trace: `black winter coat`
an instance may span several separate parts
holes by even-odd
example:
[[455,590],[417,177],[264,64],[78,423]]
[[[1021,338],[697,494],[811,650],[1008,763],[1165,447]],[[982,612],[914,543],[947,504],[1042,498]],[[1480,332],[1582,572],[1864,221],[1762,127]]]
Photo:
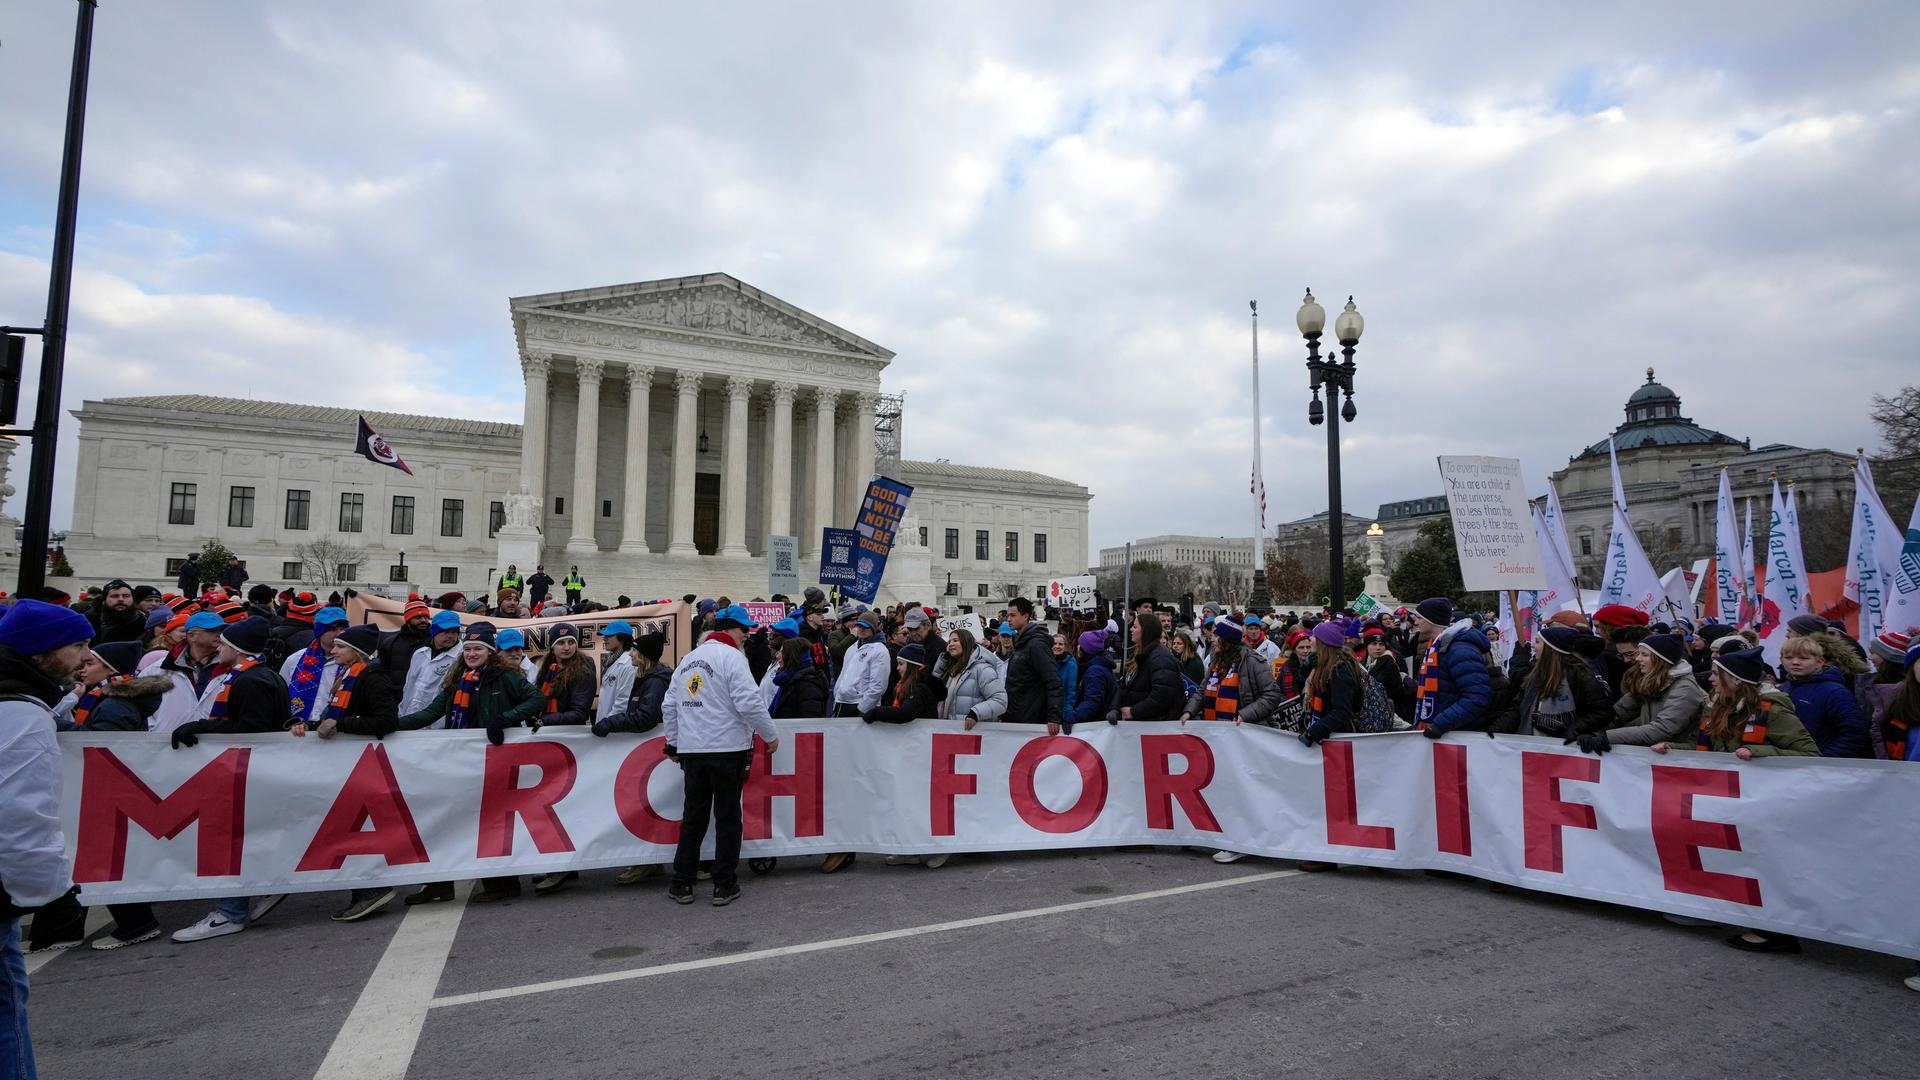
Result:
[[932,676],[924,674],[908,694],[905,701],[898,705],[882,704],[868,711],[863,718],[866,722],[873,723],[878,722],[904,724],[919,719],[936,719],[944,697],[944,690]]
[[1158,721],[1179,719],[1187,698],[1178,665],[1171,652],[1163,643],[1157,641],[1135,657],[1135,670],[1120,691],[1117,707],[1131,709],[1130,719],[1134,721]]
[[[545,704],[537,721],[543,726],[587,725],[593,721],[598,692],[598,684],[592,676],[592,664],[583,665],[581,674],[557,689],[557,709],[550,713],[544,712]],[[536,676],[545,678],[546,674],[543,668]],[[545,693],[545,687],[536,683],[536,687]]]
[[[620,716],[604,723],[604,731],[645,732],[659,726],[662,721],[662,708],[665,695],[670,686],[673,668],[663,663],[658,663],[634,680],[626,709]],[[603,723],[595,722],[596,734],[603,729]]]
[[1536,726],[1537,692],[1530,683],[1519,683],[1512,703],[1498,714],[1489,730],[1500,734],[1530,734],[1564,737],[1569,734],[1582,734],[1606,730],[1613,719],[1612,697],[1601,680],[1584,661],[1575,657],[1564,660],[1563,668],[1569,681],[1575,707],[1571,719],[1573,732]]
[[1369,666],[1369,673],[1385,689],[1393,703],[1395,713],[1400,719],[1410,720],[1412,715],[1413,693],[1403,666],[1403,661],[1390,650]]
[[202,720],[191,726],[199,734],[243,734],[282,731],[292,726],[287,684],[269,663],[262,661],[231,679],[228,689],[227,716],[221,720]]
[[382,637],[377,650],[380,667],[384,669],[394,686],[404,688],[414,652],[420,648],[428,645],[431,639],[431,631],[418,634],[404,628]]
[[770,716],[776,719],[808,719],[824,717],[830,714],[831,689],[824,673],[816,666],[809,665],[792,675],[780,691]]
[[1052,652],[1052,636],[1039,622],[1029,624],[1017,637],[1004,675],[1009,707],[1001,719],[1006,722],[1036,724],[1059,723],[1063,721],[1063,690]]
[[[1321,697],[1321,712],[1307,725],[1307,733],[1318,739],[1337,733],[1350,733],[1354,731],[1354,721],[1365,702],[1364,687],[1360,680],[1362,676],[1355,666],[1342,663],[1333,666],[1327,691]],[[1306,684],[1303,680],[1301,691],[1303,695],[1308,692]]]
[[150,718],[158,708],[163,697],[175,684],[165,675],[139,677],[107,685],[101,689],[101,700],[89,710],[83,731],[145,732],[149,730]]
[[[400,692],[391,672],[377,664],[362,670],[342,716],[336,724],[342,733],[380,737],[397,729]],[[319,711],[324,719],[325,710],[323,706]]]
[[88,618],[95,628],[94,645],[118,642],[139,641],[143,637],[145,617],[134,607],[123,613],[109,613],[103,607],[89,613]]

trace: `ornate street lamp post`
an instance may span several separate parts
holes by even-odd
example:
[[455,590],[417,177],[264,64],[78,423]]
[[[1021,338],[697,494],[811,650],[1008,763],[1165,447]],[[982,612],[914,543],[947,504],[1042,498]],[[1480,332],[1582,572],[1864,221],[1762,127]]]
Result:
[[[1352,422],[1358,414],[1353,403],[1354,354],[1365,323],[1351,297],[1335,320],[1334,330],[1343,359],[1320,358],[1320,340],[1325,324],[1325,311],[1308,290],[1296,316],[1297,326],[1307,343],[1311,398],[1307,417],[1313,426],[1325,422],[1328,429],[1328,460],[1329,604],[1336,611],[1345,606],[1343,515],[1341,505],[1339,426],[1341,419]],[[1327,406],[1331,406],[1337,392],[1345,392],[1344,404],[1337,410],[1323,407],[1319,394],[1324,384],[1328,397]]]

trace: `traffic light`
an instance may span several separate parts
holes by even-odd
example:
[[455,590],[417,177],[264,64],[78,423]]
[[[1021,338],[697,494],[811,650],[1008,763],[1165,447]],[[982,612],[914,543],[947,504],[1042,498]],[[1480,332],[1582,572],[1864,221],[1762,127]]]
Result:
[[24,361],[25,341],[23,337],[7,334],[4,338],[4,348],[0,350],[0,426],[12,426],[16,423]]

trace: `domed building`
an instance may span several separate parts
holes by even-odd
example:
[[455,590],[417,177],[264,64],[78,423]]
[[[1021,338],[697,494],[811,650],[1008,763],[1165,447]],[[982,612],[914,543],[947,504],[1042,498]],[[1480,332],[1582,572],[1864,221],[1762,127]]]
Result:
[[[1700,425],[1683,413],[1680,395],[1655,379],[1655,369],[1648,367],[1645,381],[1625,401],[1625,422],[1611,433],[1630,517],[1656,568],[1662,571],[1712,555],[1719,468],[1727,466],[1739,513],[1748,497],[1756,498],[1756,531],[1763,530],[1772,475],[1795,488],[1805,532],[1812,521],[1839,521],[1843,534],[1851,517],[1852,457],[1830,450],[1815,450],[1775,443],[1753,448],[1749,441]],[[1607,438],[1600,439],[1570,458],[1567,467],[1550,475],[1565,513],[1576,568],[1590,583],[1599,572],[1611,527],[1611,484]],[[1816,562],[1814,537],[1807,538],[1809,563]]]

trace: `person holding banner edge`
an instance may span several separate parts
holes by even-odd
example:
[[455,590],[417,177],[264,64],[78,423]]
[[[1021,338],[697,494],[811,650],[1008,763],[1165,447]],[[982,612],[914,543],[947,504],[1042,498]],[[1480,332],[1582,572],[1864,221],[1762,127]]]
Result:
[[1436,740],[1452,730],[1485,730],[1489,722],[1488,712],[1493,702],[1493,685],[1488,661],[1489,644],[1466,616],[1457,616],[1450,601],[1440,596],[1421,601],[1415,608],[1415,633],[1428,645],[1415,680],[1414,725],[1427,737]]

